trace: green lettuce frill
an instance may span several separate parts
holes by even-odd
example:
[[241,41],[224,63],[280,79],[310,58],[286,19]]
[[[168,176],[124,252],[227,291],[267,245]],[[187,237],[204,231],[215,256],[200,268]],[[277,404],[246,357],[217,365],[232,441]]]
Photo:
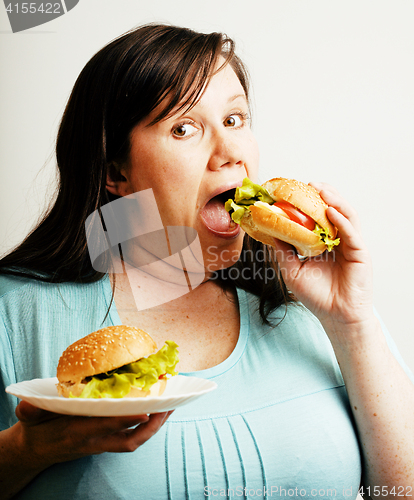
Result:
[[330,238],[328,234],[328,230],[323,228],[316,223],[315,224],[315,229],[312,231],[317,234],[325,244],[326,245],[329,252],[332,251],[333,247],[339,245],[340,241],[340,238],[332,239]]
[[147,357],[123,366],[113,371],[95,376],[89,381],[81,393],[80,398],[121,398],[127,396],[132,386],[145,391],[150,389],[159,379],[161,375],[167,374],[172,376],[177,374],[175,368],[179,360],[178,355],[178,345],[172,341],[166,341],[165,345],[156,353]]
[[259,185],[254,183],[249,178],[244,178],[241,187],[237,187],[236,189],[234,201],[230,198],[225,204],[225,208],[231,215],[233,221],[239,224],[245,213],[245,212],[249,210],[249,206],[254,204],[255,202],[260,201],[270,204],[274,204],[274,201],[269,194],[266,189]]

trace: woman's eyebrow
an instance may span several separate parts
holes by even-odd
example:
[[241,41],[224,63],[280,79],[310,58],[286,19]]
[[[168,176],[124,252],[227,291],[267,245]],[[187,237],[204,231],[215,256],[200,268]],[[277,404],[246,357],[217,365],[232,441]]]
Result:
[[[177,113],[171,112],[171,114],[165,117],[164,120],[172,119],[175,120],[180,119],[187,114],[188,110],[184,110],[184,111]],[[246,95],[243,93],[239,93],[229,97],[229,98],[227,102],[229,104],[238,99],[239,98],[243,98],[246,103],[248,102],[247,99]]]
[[243,93],[239,93],[241,94],[236,94],[231,97],[228,99],[228,103],[229,103],[241,97],[242,98],[246,101],[247,101],[246,95]]

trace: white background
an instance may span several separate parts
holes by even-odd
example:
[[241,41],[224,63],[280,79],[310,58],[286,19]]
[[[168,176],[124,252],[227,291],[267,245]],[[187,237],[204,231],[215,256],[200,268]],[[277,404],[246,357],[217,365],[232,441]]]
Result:
[[412,318],[414,273],[411,253],[414,247],[413,227],[414,109],[414,2],[410,0],[272,0],[211,0],[207,2],[199,0],[81,0],[76,7],[61,18],[24,32],[12,34],[2,1],[0,8],[0,253],[5,252],[21,240],[49,199],[54,180],[53,144],[61,114],[76,77],[91,56],[106,43],[130,28],[147,22],[158,21],[181,25],[205,32],[224,31],[236,40],[238,51],[249,67],[253,81],[254,129],[261,148],[261,182],[275,176],[293,177],[306,182],[323,180],[336,186],[360,213],[364,235],[374,261],[375,304],[409,366],[414,370],[414,323]]

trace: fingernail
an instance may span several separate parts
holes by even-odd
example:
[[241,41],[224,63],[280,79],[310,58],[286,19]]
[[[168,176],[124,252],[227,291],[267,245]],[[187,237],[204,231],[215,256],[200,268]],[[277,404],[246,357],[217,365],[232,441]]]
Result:
[[140,423],[144,423],[148,422],[149,418],[149,415],[147,415],[143,414],[145,415],[131,416],[131,418],[132,420],[137,422]]

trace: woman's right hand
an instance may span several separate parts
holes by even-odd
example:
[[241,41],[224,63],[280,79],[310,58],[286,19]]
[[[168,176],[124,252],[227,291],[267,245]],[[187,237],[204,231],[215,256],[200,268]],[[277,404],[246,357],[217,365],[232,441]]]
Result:
[[154,414],[118,417],[86,417],[63,415],[42,410],[22,400],[16,409],[16,415],[19,419],[21,428],[21,443],[24,449],[28,451],[47,467],[55,463],[73,460],[84,456],[106,452],[132,452],[144,443],[158,431],[168,416],[168,412]]
[[7,498],[11,498],[27,484],[38,474],[55,463],[69,461],[86,456],[108,452],[131,452],[135,450],[149,439],[157,432],[172,412],[166,412],[148,415],[142,415],[119,417],[86,417],[63,415],[40,409],[22,400],[17,407],[16,412],[19,422],[12,427],[0,433],[0,448],[3,459],[0,459],[0,485]]

